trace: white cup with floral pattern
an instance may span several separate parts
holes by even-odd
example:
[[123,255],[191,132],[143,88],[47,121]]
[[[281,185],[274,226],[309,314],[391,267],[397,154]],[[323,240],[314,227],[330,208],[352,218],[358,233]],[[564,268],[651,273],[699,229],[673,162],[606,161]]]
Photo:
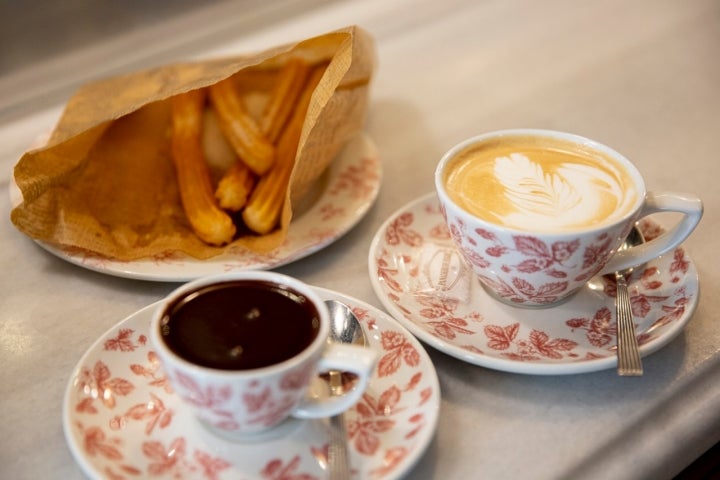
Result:
[[[205,277],[188,283],[175,290],[159,304],[152,317],[149,338],[176,393],[203,424],[222,436],[247,440],[260,437],[289,418],[319,418],[338,414],[356,403],[366,388],[377,359],[377,353],[370,348],[329,343],[330,317],[326,305],[311,287],[292,277],[268,271],[244,271]],[[308,395],[308,388],[317,374],[331,370],[353,373],[358,378],[354,387],[340,396]]]
[[[629,160],[616,151],[595,141],[568,133],[534,129],[516,129],[488,133],[471,138],[453,147],[442,157],[435,171],[435,186],[442,210],[453,241],[486,290],[497,299],[510,305],[528,307],[550,307],[567,300],[595,275],[609,273],[642,264],[673,249],[686,239],[698,224],[703,212],[702,200],[691,194],[649,192],[639,171]],[[638,219],[656,212],[679,212],[682,216],[666,234],[641,245],[617,251]]]

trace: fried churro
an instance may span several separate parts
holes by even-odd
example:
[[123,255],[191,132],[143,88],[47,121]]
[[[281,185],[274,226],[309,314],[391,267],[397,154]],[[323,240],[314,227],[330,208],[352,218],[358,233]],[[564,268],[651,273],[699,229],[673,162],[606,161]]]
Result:
[[293,168],[298,146],[310,99],[324,72],[325,68],[316,68],[312,72],[304,88],[289,120],[281,134],[278,142],[276,164],[268,173],[259,179],[243,212],[242,217],[246,225],[253,231],[259,234],[265,234],[271,231],[276,226],[279,219],[291,173]]
[[214,245],[222,245],[231,241],[236,231],[236,227],[228,214],[218,207],[214,197],[208,167],[201,147],[201,138],[203,111],[205,104],[205,90],[199,89],[174,96],[172,100],[172,138],[171,147],[183,208],[187,218],[198,237],[205,242]]
[[256,182],[257,177],[249,168],[246,164],[238,160],[227,170],[219,182],[215,194],[220,206],[226,210],[235,211],[241,210],[246,204]]
[[228,142],[232,145],[240,159],[257,175],[262,175],[271,168],[275,160],[275,147],[263,134],[255,121],[246,110],[231,78],[227,78],[209,87],[210,98],[220,121],[220,127]]
[[278,74],[278,78],[260,122],[261,131],[271,142],[275,143],[292,113],[306,83],[312,69],[310,64],[300,59],[292,58],[285,64]]

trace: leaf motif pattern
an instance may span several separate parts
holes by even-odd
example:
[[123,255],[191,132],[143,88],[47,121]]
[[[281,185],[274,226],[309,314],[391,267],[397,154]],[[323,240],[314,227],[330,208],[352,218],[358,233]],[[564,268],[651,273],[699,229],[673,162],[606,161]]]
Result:
[[[70,394],[70,436],[81,442],[78,449],[99,477],[114,479],[145,478],[151,477],[216,479],[244,477],[292,480],[321,480],[325,475],[314,458],[328,454],[324,436],[306,445],[293,445],[291,452],[259,452],[251,462],[238,463],[236,458],[227,458],[203,447],[202,439],[189,437],[185,416],[176,412],[179,394],[169,387],[166,372],[160,365],[157,355],[148,348],[144,329],[148,319],[140,315],[121,329],[115,330],[91,350],[89,360],[78,368]],[[354,305],[353,310],[371,336],[371,341],[386,359],[383,378],[377,369],[372,381],[378,395],[366,401],[367,418],[363,418],[357,441],[365,453],[362,465],[353,475],[364,478],[376,470],[391,473],[407,466],[407,453],[423,447],[427,436],[420,433],[430,425],[434,409],[430,402],[438,399],[429,360],[412,336],[397,329],[397,325],[373,309]],[[223,399],[231,392],[219,387],[208,388],[184,377],[176,383],[178,391],[188,388],[196,402],[223,412]],[[266,421],[289,405],[281,398],[266,400],[261,385],[257,385],[258,422]],[[101,403],[96,384],[118,392],[110,395],[115,402]],[[285,378],[284,386],[291,389],[301,383],[296,375]],[[134,348],[104,348],[108,339],[118,346],[126,339]],[[364,408],[360,407],[348,416],[358,418]]]
[[506,157],[501,157],[496,160],[495,169],[495,174],[505,189],[504,194],[515,207],[521,211],[544,216],[552,216],[560,212],[570,210],[581,201],[581,193],[562,176],[555,173],[545,171],[540,163],[533,161],[523,154],[514,153]]
[[90,396],[84,398],[75,408],[82,410],[93,410],[92,401],[87,400],[90,398],[94,400],[99,399],[108,408],[113,408],[116,403],[116,396],[125,396],[131,393],[135,387],[132,383],[125,379],[120,377],[113,378],[108,366],[103,361],[97,361],[91,370],[86,367],[82,369],[77,386],[78,390],[82,392],[90,392]]
[[[509,280],[477,276],[511,302],[522,304],[534,297],[562,298],[565,283],[592,281],[591,293],[607,297],[605,303],[581,318],[575,314],[551,319],[547,312],[539,315],[536,322],[530,314],[517,326],[518,318],[496,309],[488,309],[500,318],[482,318],[478,321],[470,320],[469,315],[486,313],[481,306],[491,298],[467,273],[468,282],[459,281],[460,288],[438,291],[434,289],[436,280],[426,281],[422,275],[438,275],[441,265],[429,263],[453,243],[427,239],[442,214],[434,213],[439,204],[435,197],[429,195],[411,204],[397,215],[414,214],[413,228],[426,239],[421,248],[400,244],[392,246],[380,241],[374,251],[378,263],[390,264],[403,257],[403,270],[385,271],[397,288],[384,288],[390,282],[376,285],[376,292],[385,299],[402,323],[410,323],[427,334],[431,344],[449,348],[482,364],[490,359],[497,358],[536,365],[543,370],[586,371],[586,362],[593,362],[601,369],[609,362],[594,362],[614,356],[616,329],[614,319],[615,284],[612,279],[598,276],[590,267],[575,279],[567,275],[563,265],[580,265],[601,255],[610,255],[611,234],[598,235],[589,245],[575,241],[539,243],[529,235],[509,235],[509,242],[483,229],[472,230],[460,220],[451,219],[448,228],[453,241],[459,238],[471,238],[463,247],[454,249],[462,253],[467,264],[472,264],[471,252],[481,252],[483,259],[507,274]],[[661,259],[649,263],[647,270],[634,272],[631,282],[631,300],[638,325],[649,334],[641,338],[641,342],[664,341],[669,331],[665,326],[688,321],[688,305],[697,305],[697,285],[694,265],[680,247]],[[657,237],[664,231],[648,218],[641,222],[642,233]],[[527,268],[546,278],[538,284],[523,281],[519,271]],[[504,261],[512,252],[521,256],[518,262]],[[410,278],[406,272],[420,272]],[[589,292],[586,288],[582,294],[584,299]],[[551,326],[545,326],[544,321],[553,322]],[[681,288],[690,284],[690,291]],[[488,251],[501,256],[494,258]]]
[[415,231],[410,228],[413,223],[415,217],[411,214],[406,214],[400,216],[393,222],[389,226],[386,232],[386,238],[389,244],[394,245],[404,243],[413,246],[419,246],[422,242],[422,237]]
[[503,351],[502,355],[512,359],[526,360],[543,358],[555,360],[561,360],[567,355],[573,356],[572,350],[577,346],[577,342],[563,338],[552,339],[544,332],[537,330],[530,331],[527,339],[518,338],[520,327],[519,322],[506,326],[488,325],[483,329],[488,338],[487,345],[491,349]]
[[134,332],[132,329],[120,329],[115,337],[105,341],[104,346],[105,350],[117,350],[126,352],[130,352],[135,350],[138,347],[132,339],[132,336]]

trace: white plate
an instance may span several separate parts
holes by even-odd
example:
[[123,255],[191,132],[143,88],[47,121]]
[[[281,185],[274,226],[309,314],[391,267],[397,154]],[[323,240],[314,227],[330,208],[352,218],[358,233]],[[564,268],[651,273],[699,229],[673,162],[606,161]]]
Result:
[[[61,248],[42,242],[37,242],[44,248],[58,257],[87,269],[115,276],[154,281],[187,281],[203,276],[236,270],[267,269],[278,267],[307,256],[323,248],[340,238],[361,220],[377,198],[381,182],[382,168],[375,145],[366,134],[361,134],[347,145],[320,179],[307,205],[292,220],[285,242],[275,250],[264,254],[250,252],[244,249],[239,249],[205,260],[200,260],[181,254],[171,255],[163,254],[150,258],[124,262],[111,259],[78,248]],[[21,193],[13,181],[10,192],[13,206],[21,202]]]
[[[498,370],[530,374],[570,374],[601,370],[616,366],[615,282],[602,277],[595,277],[577,294],[560,306],[544,309],[526,309],[504,305],[490,297],[467,267],[453,245],[442,217],[436,195],[432,193],[414,201],[394,213],[375,234],[369,253],[369,273],[374,290],[387,310],[422,341],[450,355],[470,363]],[[629,285],[642,356],[647,355],[666,345],[682,330],[696,308],[699,294],[699,282],[695,265],[681,247],[645,265],[644,270],[634,273]],[[645,219],[640,225],[647,239],[656,237],[662,229],[655,221]]]
[[[103,335],[84,355],[71,375],[64,398],[63,423],[66,438],[75,459],[90,478],[186,478],[264,480],[277,478],[319,480],[327,475],[328,424],[325,420],[290,421],[282,426],[282,437],[255,444],[228,442],[212,435],[184,410],[170,388],[156,356],[147,343],[149,325],[154,305],[150,305],[125,319]],[[432,362],[419,342],[388,315],[353,298],[318,288],[321,298],[337,299],[351,306],[368,334],[370,346],[380,351],[381,357],[363,399],[346,414],[350,458],[355,478],[395,479],[402,476],[416,463],[432,439],[438,420],[440,397],[438,378]]]

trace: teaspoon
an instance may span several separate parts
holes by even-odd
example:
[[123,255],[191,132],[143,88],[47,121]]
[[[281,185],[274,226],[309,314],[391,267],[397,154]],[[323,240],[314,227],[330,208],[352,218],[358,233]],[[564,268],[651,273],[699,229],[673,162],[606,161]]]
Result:
[[[338,301],[332,300],[326,300],[331,319],[330,340],[336,343],[353,344],[366,347],[368,343],[364,331],[357,318],[348,306]],[[344,414],[342,413],[329,418],[332,433],[328,451],[328,462],[331,480],[346,480],[350,478],[350,467],[348,455]],[[332,395],[341,395],[344,388],[342,378],[342,372],[336,371],[329,371],[329,382]]]
[[[616,300],[617,334],[617,350],[618,362],[617,373],[621,376],[640,376],[644,373],[636,335],[631,304],[626,277],[631,274],[633,268],[615,272],[615,277],[617,289]],[[625,249],[644,243],[644,238],[637,226],[633,228],[620,249]]]

